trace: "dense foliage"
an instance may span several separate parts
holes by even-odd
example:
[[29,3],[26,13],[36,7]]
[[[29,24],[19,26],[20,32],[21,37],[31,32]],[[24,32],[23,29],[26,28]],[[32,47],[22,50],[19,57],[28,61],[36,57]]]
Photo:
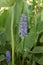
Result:
[[[30,1],[26,0],[0,0],[0,8],[4,7],[4,9],[2,10],[0,10],[0,65],[43,65],[43,0],[28,0]],[[7,8],[8,6],[8,10]]]

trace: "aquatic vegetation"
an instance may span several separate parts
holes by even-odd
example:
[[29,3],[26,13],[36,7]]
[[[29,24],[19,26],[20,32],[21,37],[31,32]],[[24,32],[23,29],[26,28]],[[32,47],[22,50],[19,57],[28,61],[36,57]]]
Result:
[[43,65],[43,0],[0,0],[0,65]]

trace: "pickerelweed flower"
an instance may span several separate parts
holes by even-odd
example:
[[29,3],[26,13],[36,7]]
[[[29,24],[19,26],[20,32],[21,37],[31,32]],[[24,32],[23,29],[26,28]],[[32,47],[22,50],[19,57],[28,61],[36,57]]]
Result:
[[11,52],[10,51],[6,51],[6,60],[7,62],[11,61]]
[[24,38],[24,37],[27,33],[27,16],[24,14],[22,14],[20,20],[20,37],[23,38]]

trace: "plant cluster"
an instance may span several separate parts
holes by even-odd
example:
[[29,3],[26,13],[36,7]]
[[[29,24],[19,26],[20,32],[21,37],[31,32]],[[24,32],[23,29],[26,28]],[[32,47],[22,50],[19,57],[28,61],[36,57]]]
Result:
[[0,65],[43,65],[43,0],[0,0],[0,8],[4,7],[3,8],[5,9],[1,10],[0,11]]

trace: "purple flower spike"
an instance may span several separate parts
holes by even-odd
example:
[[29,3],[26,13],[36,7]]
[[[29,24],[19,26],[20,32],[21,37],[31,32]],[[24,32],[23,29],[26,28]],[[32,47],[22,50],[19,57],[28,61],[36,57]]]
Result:
[[10,51],[6,51],[6,60],[8,63],[11,59],[11,55]]
[[21,15],[20,24],[20,37],[23,38],[24,38],[24,37],[27,33],[27,16],[24,14]]

